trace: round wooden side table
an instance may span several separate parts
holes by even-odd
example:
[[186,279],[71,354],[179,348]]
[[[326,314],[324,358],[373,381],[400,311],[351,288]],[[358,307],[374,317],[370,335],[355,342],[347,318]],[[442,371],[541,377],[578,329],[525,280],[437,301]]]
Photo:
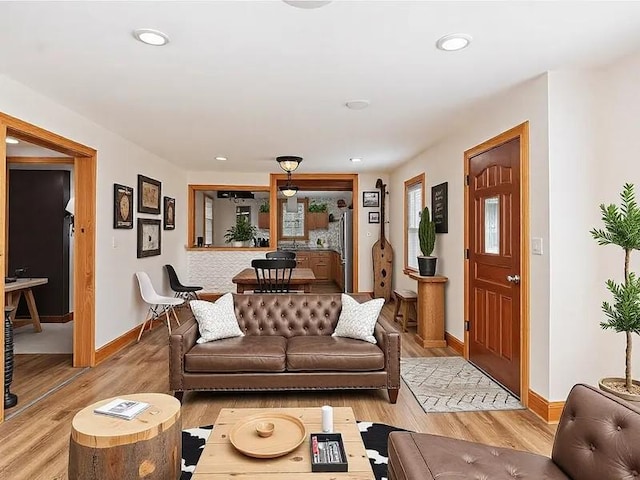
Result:
[[[73,419],[70,442],[68,480],[160,480],[179,479],[181,475],[181,425],[180,402],[171,396],[157,393],[142,393],[121,396],[103,400],[88,406],[77,413]],[[95,408],[105,405],[116,398],[149,403],[150,407],[131,420],[122,419],[94,413]]]

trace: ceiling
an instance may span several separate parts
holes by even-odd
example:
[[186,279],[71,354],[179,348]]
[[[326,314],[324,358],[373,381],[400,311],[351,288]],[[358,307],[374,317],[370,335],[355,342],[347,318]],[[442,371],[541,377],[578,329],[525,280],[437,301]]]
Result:
[[[602,65],[640,49],[640,2],[481,2],[400,2],[336,0],[320,9],[299,9],[278,0],[257,2],[0,2],[0,72],[42,93],[149,150],[189,170],[278,171],[275,155],[303,155],[300,172],[384,171],[422,151],[459,123],[459,112],[472,103],[552,69]],[[442,52],[433,47],[438,38],[455,31],[473,35],[472,47],[460,52]],[[162,29],[172,39],[167,47],[150,47],[134,40],[131,33],[136,28]],[[366,110],[348,110],[343,103],[355,99],[369,99],[372,105]],[[362,157],[362,163],[350,163],[349,157]],[[227,162],[214,161],[215,156],[229,157]]]

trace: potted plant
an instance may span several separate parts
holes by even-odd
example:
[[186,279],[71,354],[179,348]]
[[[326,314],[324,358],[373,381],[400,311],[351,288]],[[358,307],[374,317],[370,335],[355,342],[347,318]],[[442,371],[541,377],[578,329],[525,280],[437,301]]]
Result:
[[311,203],[308,207],[309,227],[307,227],[311,230],[320,229],[328,229],[328,224],[329,220],[327,204],[325,203]]
[[256,233],[256,227],[251,224],[247,216],[243,215],[236,216],[236,224],[227,230],[224,236],[226,244],[233,242],[233,246],[236,247],[250,246],[250,242],[254,237]]
[[437,257],[431,256],[435,246],[436,232],[435,222],[432,221],[428,207],[425,207],[421,215],[418,231],[420,246],[421,251],[423,255],[417,257],[418,261],[419,273],[422,276],[434,276],[436,271]]
[[621,194],[621,207],[611,204],[607,206],[601,203],[600,208],[605,228],[591,230],[591,235],[597,240],[599,245],[616,245],[622,248],[625,254],[624,263],[624,282],[619,284],[609,278],[606,283],[607,288],[613,296],[613,303],[603,301],[602,310],[605,315],[605,321],[599,323],[603,329],[612,329],[619,333],[626,333],[626,339],[625,378],[602,378],[599,383],[601,389],[627,400],[640,401],[640,382],[633,380],[631,371],[632,361],[632,334],[640,334],[640,279],[634,273],[629,271],[630,256],[632,251],[640,249],[640,210],[635,200],[634,185],[626,183]]
[[265,202],[260,205],[258,215],[258,227],[261,229],[269,229],[270,227],[269,222],[270,224],[269,213],[269,202]]

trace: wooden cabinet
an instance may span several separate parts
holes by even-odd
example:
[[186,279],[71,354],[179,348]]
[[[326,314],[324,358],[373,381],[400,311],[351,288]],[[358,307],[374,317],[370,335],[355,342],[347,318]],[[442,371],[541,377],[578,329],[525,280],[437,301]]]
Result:
[[328,229],[329,220],[328,219],[328,212],[308,212],[308,229],[311,230],[324,229]]
[[269,229],[270,227],[270,217],[269,212],[259,212],[258,217],[258,228],[263,229]]
[[297,268],[312,268],[310,267],[309,254],[307,253],[302,253],[298,251],[296,255]]
[[324,252],[316,252],[310,253],[310,268],[313,270],[314,274],[318,280],[330,280],[330,262],[331,258],[330,254],[331,252],[326,251]]

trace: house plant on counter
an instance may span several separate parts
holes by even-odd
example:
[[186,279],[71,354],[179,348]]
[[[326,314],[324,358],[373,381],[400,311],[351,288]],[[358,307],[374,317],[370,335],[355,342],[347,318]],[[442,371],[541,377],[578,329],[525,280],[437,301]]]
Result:
[[418,230],[420,249],[423,255],[417,257],[418,261],[419,273],[422,276],[434,276],[436,271],[437,257],[431,256],[435,246],[436,231],[435,230],[435,222],[432,221],[428,207],[425,207],[421,215]]
[[600,324],[603,329],[612,329],[619,333],[626,333],[626,339],[625,378],[605,378],[600,380],[599,384],[601,389],[627,400],[640,401],[640,382],[633,380],[631,371],[632,361],[632,334],[640,334],[640,280],[629,268],[631,252],[640,249],[640,209],[635,200],[634,185],[626,183],[621,194],[621,207],[612,204],[608,206],[600,205],[605,229],[592,229],[590,233],[597,240],[599,245],[616,245],[622,248],[625,254],[624,261],[624,282],[619,284],[610,279],[606,283],[607,288],[613,296],[613,304],[603,301],[602,310],[605,315],[605,320]]
[[241,247],[250,246],[251,240],[255,237],[256,231],[256,227],[250,223],[249,219],[244,214],[236,217],[236,224],[229,228],[224,235],[226,243],[233,243],[233,247]]

